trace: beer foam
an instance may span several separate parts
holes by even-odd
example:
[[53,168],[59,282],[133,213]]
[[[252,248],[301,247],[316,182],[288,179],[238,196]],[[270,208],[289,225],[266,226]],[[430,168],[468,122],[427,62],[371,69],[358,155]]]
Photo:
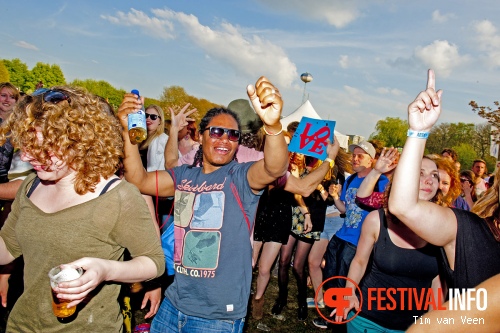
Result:
[[66,267],[53,277],[58,282],[71,281],[76,279],[80,277],[81,275],[81,271],[71,267]]

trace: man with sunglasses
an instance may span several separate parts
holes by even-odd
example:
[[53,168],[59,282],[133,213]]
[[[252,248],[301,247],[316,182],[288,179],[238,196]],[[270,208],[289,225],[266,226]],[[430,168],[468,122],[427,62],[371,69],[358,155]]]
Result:
[[[166,292],[166,296],[153,322],[150,332],[178,332],[180,327],[185,331],[204,331],[210,327],[212,332],[242,332],[246,315],[252,276],[252,249],[250,240],[257,206],[262,189],[286,172],[288,163],[288,153],[280,122],[283,103],[279,91],[264,77],[260,77],[255,86],[247,86],[247,93],[256,112],[262,120],[267,136],[263,159],[256,162],[238,163],[234,160],[241,133],[237,115],[232,111],[221,108],[209,110],[200,123],[201,146],[194,162],[201,162],[199,167],[185,165],[165,171],[147,173],[142,167],[137,149],[130,142],[124,128],[125,152],[124,164],[126,179],[137,186],[142,193],[167,197],[175,196],[174,211],[175,235],[175,279]],[[125,129],[127,115],[141,107],[136,95],[127,94],[117,113]],[[175,137],[176,132],[191,120],[189,111],[172,115],[171,136]],[[171,144],[176,144],[175,140],[170,140]]]

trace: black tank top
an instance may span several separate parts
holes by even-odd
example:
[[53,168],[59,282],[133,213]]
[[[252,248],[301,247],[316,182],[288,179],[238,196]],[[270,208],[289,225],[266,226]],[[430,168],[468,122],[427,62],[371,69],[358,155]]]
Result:
[[455,250],[455,260],[454,271],[450,269],[444,249],[441,251],[443,264],[447,282],[449,288],[472,288],[489,278],[500,273],[500,242],[496,241],[486,222],[481,218],[475,214],[464,210],[452,208],[456,216],[457,220],[457,230]]
[[[427,288],[431,287],[432,280],[438,275],[438,262],[437,257],[439,253],[437,246],[428,244],[418,249],[407,249],[396,246],[389,237],[384,209],[379,209],[380,222],[380,234],[374,246],[370,263],[367,268],[367,272],[361,282],[360,286],[363,296],[362,310],[360,315],[386,328],[401,330],[406,330],[414,321],[414,316],[420,316],[426,311],[417,309],[415,299],[412,303],[412,310],[408,310],[407,292],[404,296],[404,311],[401,302],[401,293],[396,291],[393,295],[394,302],[388,299],[379,303],[384,307],[395,306],[394,310],[378,310],[377,301],[372,301],[370,311],[368,301],[368,288],[385,288],[382,294],[385,298],[387,288],[415,288],[419,296],[423,287],[427,293]],[[371,292],[371,297],[377,297],[377,292]]]

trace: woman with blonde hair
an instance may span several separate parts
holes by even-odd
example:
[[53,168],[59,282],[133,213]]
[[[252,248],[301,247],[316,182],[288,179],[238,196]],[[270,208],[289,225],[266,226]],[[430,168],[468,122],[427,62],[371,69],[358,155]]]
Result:
[[[18,332],[64,332],[69,331],[120,332],[123,324],[118,297],[122,283],[131,283],[150,279],[163,274],[164,261],[160,243],[146,203],[137,188],[114,175],[123,154],[122,128],[116,117],[108,112],[106,106],[98,97],[78,88],[61,86],[37,91],[21,100],[7,121],[0,129],[0,144],[9,137],[13,144],[22,151],[22,159],[32,164],[36,173],[26,178],[19,189],[10,214],[0,233],[0,264],[6,264],[23,254],[24,260],[24,291],[9,316],[7,331]],[[47,275],[51,268],[62,264],[71,264],[84,269],[83,275],[76,280],[60,283],[51,291]],[[57,299],[69,301],[68,307],[77,306],[76,317],[71,317],[63,325],[52,313],[53,292]],[[132,257],[130,261],[122,261],[126,248]]]
[[169,137],[164,132],[165,122],[164,113],[161,107],[152,103],[145,109],[147,130],[148,134],[147,139],[140,144],[139,149],[143,163],[143,164],[147,171],[165,170],[165,159],[164,155],[166,143]]

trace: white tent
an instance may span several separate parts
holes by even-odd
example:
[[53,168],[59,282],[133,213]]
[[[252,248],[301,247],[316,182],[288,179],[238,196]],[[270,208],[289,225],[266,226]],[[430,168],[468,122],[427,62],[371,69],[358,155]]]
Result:
[[[286,128],[288,124],[294,121],[300,121],[303,116],[315,119],[322,119],[317,113],[308,99],[302,105],[289,115],[281,119],[282,126]],[[339,141],[341,147],[347,150],[348,149],[349,137],[335,130],[335,135]]]

